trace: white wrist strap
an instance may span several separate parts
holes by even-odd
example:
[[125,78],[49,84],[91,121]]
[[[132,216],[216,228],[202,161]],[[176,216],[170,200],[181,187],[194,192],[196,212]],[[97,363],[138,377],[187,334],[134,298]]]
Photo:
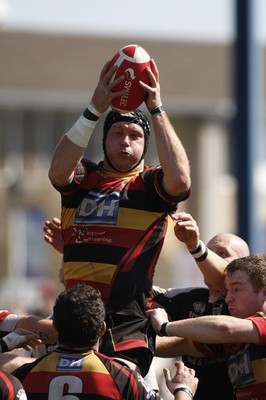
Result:
[[173,394],[175,395],[176,392],[181,391],[185,391],[191,398],[192,400],[193,398],[193,394],[189,386],[185,384],[179,383],[181,384],[176,384],[174,388],[173,389]]
[[208,249],[206,245],[200,240],[199,243],[198,247],[195,250],[191,251],[190,252],[190,253],[196,261],[196,262],[203,261],[207,258],[208,254]]
[[80,116],[76,122],[73,126],[66,134],[69,140],[70,140],[75,144],[81,147],[86,148],[94,129],[97,123],[97,121],[93,121],[89,120],[82,115],[80,115]]

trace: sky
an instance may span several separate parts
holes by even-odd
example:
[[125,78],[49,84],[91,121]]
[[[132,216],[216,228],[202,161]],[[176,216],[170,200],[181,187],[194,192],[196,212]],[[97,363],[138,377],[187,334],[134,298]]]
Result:
[[[216,32],[215,34],[225,38],[230,34],[230,28],[232,20],[230,5],[231,0],[166,0],[162,2],[158,0],[133,0],[132,3],[121,0],[99,0],[95,1],[85,0],[0,0],[4,9],[3,25],[5,29],[16,29],[44,31],[82,33],[94,33],[102,35],[142,35],[156,37],[169,37],[175,38],[183,35],[188,37],[196,30],[200,30],[201,35],[209,36],[209,32]],[[209,23],[202,23],[205,19]],[[210,17],[205,16],[207,12]]]
[[[95,1],[85,0],[0,0],[0,29],[29,31],[96,35],[109,36],[129,36],[175,40],[188,40],[216,42],[228,42],[234,38],[234,0],[134,0],[130,3],[123,0],[99,0]],[[266,44],[266,0],[250,0],[254,6],[256,37]]]
[[[95,1],[87,0],[0,0],[0,17],[1,29],[12,30],[23,30],[62,33],[89,34],[116,36],[139,36],[174,40],[178,39],[189,40],[224,42],[231,41],[234,36],[234,0],[134,0],[130,3],[123,0],[99,0]],[[258,37],[266,40],[266,0],[252,0],[256,5],[256,29],[258,29]]]
[[[16,30],[44,32],[117,36],[129,36],[175,40],[188,40],[216,42],[228,42],[234,38],[234,0],[134,0],[130,3],[123,0],[99,0],[95,1],[85,0],[0,0],[0,28],[7,30]],[[266,0],[251,0],[255,6],[254,13],[255,17],[256,37],[266,44]]]

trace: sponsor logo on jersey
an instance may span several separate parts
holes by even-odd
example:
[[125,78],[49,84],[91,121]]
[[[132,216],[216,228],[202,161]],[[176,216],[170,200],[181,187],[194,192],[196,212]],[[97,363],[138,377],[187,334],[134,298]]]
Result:
[[249,355],[249,346],[247,343],[244,347],[235,354],[233,354],[229,357],[228,364],[228,373],[232,384],[235,389],[240,386],[249,384],[255,382],[254,374],[251,362]]
[[120,191],[115,191],[110,193],[104,192],[90,192],[82,201],[79,207],[76,212],[75,221],[76,224],[112,224],[112,225],[116,224],[119,206]]
[[56,370],[59,371],[78,371],[82,370],[82,366],[84,361],[84,357],[80,356],[62,355],[60,353],[59,358],[57,364]]

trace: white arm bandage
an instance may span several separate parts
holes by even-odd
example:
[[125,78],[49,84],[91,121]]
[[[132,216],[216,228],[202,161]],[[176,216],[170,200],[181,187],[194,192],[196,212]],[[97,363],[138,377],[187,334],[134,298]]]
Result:
[[89,120],[82,115],[81,115],[73,126],[66,134],[67,137],[75,144],[81,147],[82,147],[86,148],[94,129],[97,123],[97,121],[93,121]]
[[7,352],[20,347],[28,340],[26,336],[17,334],[18,333],[12,332],[0,339],[0,352],[2,353]]

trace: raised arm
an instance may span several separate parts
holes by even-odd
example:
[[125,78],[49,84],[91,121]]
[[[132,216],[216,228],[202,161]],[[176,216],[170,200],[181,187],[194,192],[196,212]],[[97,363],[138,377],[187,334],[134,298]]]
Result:
[[[84,154],[90,138],[100,116],[103,113],[107,110],[110,105],[113,98],[120,96],[126,93],[126,90],[114,92],[111,90],[123,80],[123,76],[110,82],[112,76],[118,67],[114,66],[108,70],[109,60],[105,65],[101,72],[99,81],[91,100],[88,106],[84,112],[78,119],[74,125],[62,138],[55,149],[49,171],[49,177],[52,182],[58,185],[64,185],[68,183],[72,180],[74,171]],[[89,115],[89,119],[85,117]]]
[[148,92],[148,96],[146,102],[147,107],[151,113],[151,115],[154,131],[157,150],[160,163],[164,173],[164,187],[169,194],[176,195],[189,190],[191,185],[190,174],[190,167],[186,152],[173,127],[165,111],[160,108],[162,104],[160,92],[159,73],[154,60],[151,61],[152,70],[147,69],[150,79],[150,86],[143,83],[140,83],[143,88]]
[[200,235],[199,228],[196,222],[190,214],[183,212],[174,214],[174,219],[176,222],[174,230],[176,236],[178,240],[184,243],[194,259],[203,275],[206,283],[215,287],[222,294],[226,293],[224,281],[224,270],[228,263],[228,262],[206,247],[204,243],[200,239]]

